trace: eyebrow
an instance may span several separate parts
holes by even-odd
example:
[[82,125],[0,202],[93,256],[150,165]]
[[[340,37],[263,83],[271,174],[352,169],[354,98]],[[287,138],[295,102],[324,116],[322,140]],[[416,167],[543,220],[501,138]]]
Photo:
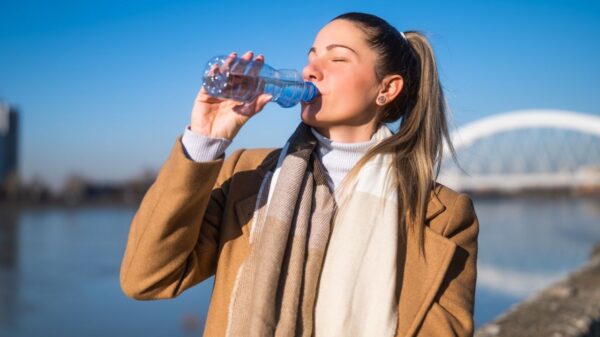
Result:
[[[353,49],[345,45],[339,44],[331,44],[326,47],[326,50],[330,51],[333,47],[334,48],[339,47],[348,49],[353,52],[358,56],[358,53]],[[316,48],[315,47],[311,47],[307,54],[308,56],[311,52],[315,52],[316,50]]]

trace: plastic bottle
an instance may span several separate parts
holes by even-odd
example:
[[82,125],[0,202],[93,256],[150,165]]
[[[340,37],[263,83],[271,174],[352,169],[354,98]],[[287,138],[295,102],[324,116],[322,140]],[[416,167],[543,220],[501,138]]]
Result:
[[212,96],[244,102],[250,102],[263,93],[267,93],[273,95],[271,100],[286,108],[294,106],[301,101],[309,102],[319,95],[318,90],[314,84],[304,80],[300,72],[292,69],[275,69],[265,64],[260,65],[253,60],[247,61],[237,57],[228,66],[226,65],[227,55],[221,55],[211,58],[206,65],[203,77],[203,85],[207,92]]

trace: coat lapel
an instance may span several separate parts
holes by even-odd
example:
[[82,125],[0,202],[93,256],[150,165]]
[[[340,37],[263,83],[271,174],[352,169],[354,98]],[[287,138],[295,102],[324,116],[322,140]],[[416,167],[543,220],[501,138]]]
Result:
[[[425,257],[419,254],[418,245],[418,237],[411,231],[407,231],[407,244],[398,246],[398,278],[402,281],[398,283],[399,295],[398,316],[399,322],[396,337],[412,337],[418,329],[440,286],[450,263],[456,247],[455,243],[432,230],[429,226],[425,226],[424,239],[424,247]],[[256,170],[257,179],[248,179],[248,184],[256,184],[250,189],[256,192],[235,202],[235,211],[244,235],[249,235],[249,229],[248,225],[253,215],[260,185],[266,173],[276,165],[281,148],[269,153]],[[437,189],[431,195],[426,212],[426,221],[429,222],[446,209],[437,196]]]
[[[456,244],[433,230],[429,226],[425,226],[424,239],[424,249],[425,257],[419,254],[417,234],[412,231],[407,232],[407,245],[399,245],[398,257],[399,261],[398,270],[398,278],[402,281],[398,284],[399,290],[398,325],[396,337],[410,337],[414,336],[436,295],[452,259],[456,248]],[[436,193],[432,192],[426,215],[426,221],[429,221],[447,209],[439,200]]]

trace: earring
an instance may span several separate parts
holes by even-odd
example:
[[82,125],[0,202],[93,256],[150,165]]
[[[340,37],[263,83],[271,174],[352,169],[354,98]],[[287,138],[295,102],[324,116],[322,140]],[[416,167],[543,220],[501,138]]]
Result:
[[381,104],[384,104],[387,100],[388,99],[384,96],[380,96],[377,98],[377,102]]

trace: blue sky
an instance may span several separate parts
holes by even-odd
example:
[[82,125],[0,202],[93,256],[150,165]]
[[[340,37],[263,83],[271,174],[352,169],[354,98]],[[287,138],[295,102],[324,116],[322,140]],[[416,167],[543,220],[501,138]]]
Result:
[[[562,109],[600,115],[600,98],[598,80],[600,76],[600,4],[595,1],[298,1],[227,2],[183,1],[55,1],[3,0],[0,4],[0,99],[17,106],[21,110],[20,167],[25,181],[37,176],[58,187],[66,176],[75,172],[99,181],[117,181],[133,177],[146,169],[156,170],[161,166],[178,136],[189,121],[192,102],[201,84],[201,73],[207,59],[218,54],[251,50],[265,55],[266,62],[276,68],[303,68],[307,52],[320,28],[335,16],[348,11],[361,11],[381,16],[400,30],[422,30],[429,36],[435,50],[442,83],[452,111],[452,126],[457,127],[481,117],[517,109],[541,108]],[[300,120],[298,107],[284,109],[272,103],[244,126],[227,152],[242,147],[277,147],[282,145]]]

